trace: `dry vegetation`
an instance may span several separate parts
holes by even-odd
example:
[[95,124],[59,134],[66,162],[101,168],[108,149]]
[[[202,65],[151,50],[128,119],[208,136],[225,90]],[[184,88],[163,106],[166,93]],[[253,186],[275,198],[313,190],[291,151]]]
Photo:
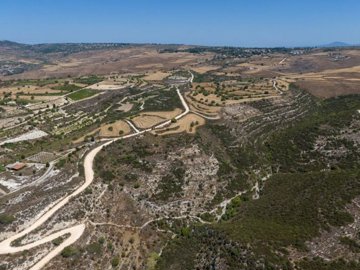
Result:
[[[10,59],[34,65],[20,73],[0,76],[0,206],[0,240],[28,226],[51,204],[71,193],[84,182],[83,160],[89,151],[112,138],[132,134],[105,147],[97,154],[94,165],[96,177],[90,185],[33,232],[13,244],[20,245],[41,239],[45,235],[81,223],[87,227],[78,241],[66,248],[47,265],[44,269],[243,269],[297,269],[301,270],[358,269],[360,209],[359,160],[360,101],[357,95],[338,97],[347,94],[359,94],[360,70],[360,50],[277,49],[201,48],[184,46],[128,45],[98,45],[97,49],[75,49],[68,45],[55,45],[55,52],[45,53],[15,51]],[[26,269],[65,239],[56,240],[21,254],[0,256],[0,269]],[[18,171],[7,170],[4,166],[17,161],[28,163],[25,169]],[[165,127],[138,134],[128,121],[141,130],[169,121]],[[185,109],[175,89],[180,91],[190,109],[186,116],[175,120]],[[0,47],[1,57],[8,58],[9,51]],[[328,261],[311,261],[318,256]]]
[[205,119],[195,114],[190,113],[184,117],[172,124],[165,128],[160,129],[153,131],[154,134],[165,135],[180,133],[187,132],[185,133],[193,134],[195,133],[197,129],[205,124]]
[[132,122],[139,128],[144,129],[152,127],[160,123],[173,118],[182,112],[178,108],[172,111],[156,112],[147,112],[141,113],[137,116],[131,119]]
[[160,81],[166,78],[171,75],[171,73],[159,71],[152,73],[146,75],[143,79],[149,81]]

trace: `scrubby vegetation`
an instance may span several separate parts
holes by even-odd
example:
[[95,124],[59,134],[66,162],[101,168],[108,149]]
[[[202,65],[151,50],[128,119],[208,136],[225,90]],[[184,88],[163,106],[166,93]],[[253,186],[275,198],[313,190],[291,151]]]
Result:
[[59,90],[64,91],[71,92],[81,89],[82,87],[72,84],[67,83],[63,83],[65,84],[53,87],[54,90]]
[[104,79],[105,78],[94,75],[90,75],[92,76],[77,78],[73,81],[76,83],[79,83],[88,85],[92,85],[100,82],[104,80]]
[[[194,226],[186,237],[180,235],[176,241],[167,247],[157,265],[158,269],[166,269],[171,265],[173,269],[215,268],[224,265],[229,269],[252,269],[294,269],[289,260],[287,248],[291,247],[298,250],[307,251],[306,242],[319,235],[321,231],[353,222],[353,217],[344,210],[346,205],[360,194],[360,159],[357,143],[352,139],[360,134],[355,122],[360,121],[357,111],[360,106],[360,96],[348,96],[323,101],[305,118],[273,133],[262,141],[255,144],[243,144],[241,152],[227,151],[228,161],[224,158],[219,170],[219,175],[229,175],[235,166],[244,170],[261,159],[261,163],[267,163],[272,167],[273,175],[267,182],[258,200],[252,200],[237,198],[230,202],[220,224]],[[298,269],[356,269],[360,266],[354,262],[337,261],[327,262],[320,260],[304,260],[297,263]],[[221,134],[222,142],[229,144],[236,139],[229,135],[225,136],[226,130],[213,127],[213,134]],[[330,155],[318,145],[320,139],[327,141],[326,149],[343,149],[340,155]],[[351,250],[356,249],[357,243],[345,238],[341,242]],[[254,155],[248,154],[255,151],[250,147],[256,147],[260,152]],[[229,250],[244,244],[243,250]]]
[[158,92],[154,92],[147,94],[149,97],[146,101],[144,107],[144,111],[169,111],[174,109],[175,108],[182,108],[182,105],[180,100],[177,94],[175,89],[170,89],[172,90],[159,90]]
[[15,217],[10,215],[4,214],[0,214],[0,224],[5,225],[12,223],[14,220],[15,222]]
[[89,89],[83,89],[76,92],[72,93],[68,96],[68,97],[75,101],[87,98],[92,96],[96,94],[97,92],[97,91]]

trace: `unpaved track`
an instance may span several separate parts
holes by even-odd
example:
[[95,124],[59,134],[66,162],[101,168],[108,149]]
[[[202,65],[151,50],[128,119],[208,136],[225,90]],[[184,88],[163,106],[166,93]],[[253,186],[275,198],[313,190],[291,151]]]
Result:
[[[184,98],[180,92],[181,91],[177,88],[176,90],[179,97],[185,109],[186,110],[174,118],[176,119],[177,120],[178,120],[188,114],[190,111],[189,107]],[[171,124],[171,120],[168,120],[154,127],[154,129],[159,129],[164,127],[170,124]]]
[[277,91],[282,95],[283,93],[283,91],[278,88],[277,85],[277,81],[275,80],[273,80],[273,88]]
[[279,65],[281,65],[288,59],[286,58],[282,59],[279,63]]
[[[71,235],[60,245],[52,250],[44,257],[30,268],[30,270],[38,270],[45,266],[50,260],[56,256],[66,247],[77,241],[83,233],[85,229],[85,224],[81,224],[56,232],[30,244],[15,247],[10,245],[12,242],[26,235],[39,227],[55,214],[59,210],[69,202],[71,198],[75,197],[86,189],[91,184],[94,179],[93,163],[96,156],[102,149],[104,147],[118,140],[134,137],[145,133],[152,129],[148,129],[141,131],[135,129],[136,133],[117,138],[106,142],[90,151],[85,157],[84,162],[85,182],[71,194],[62,199],[53,206],[48,207],[43,215],[31,225],[23,231],[19,232],[0,243],[0,255],[3,254],[15,253],[20,252],[34,248],[51,241],[59,237],[69,234]],[[177,88],[177,92],[186,110],[174,118],[179,119],[186,115],[190,110],[185,100]],[[160,128],[163,124],[163,123],[155,127],[156,128]],[[193,77],[190,80],[192,81]]]
[[125,120],[133,130],[137,133],[139,133],[140,132],[133,123],[129,120]]
[[213,117],[204,115],[200,113],[195,111],[192,111],[190,112],[199,116],[208,120],[218,120],[222,118],[219,116],[215,116]]

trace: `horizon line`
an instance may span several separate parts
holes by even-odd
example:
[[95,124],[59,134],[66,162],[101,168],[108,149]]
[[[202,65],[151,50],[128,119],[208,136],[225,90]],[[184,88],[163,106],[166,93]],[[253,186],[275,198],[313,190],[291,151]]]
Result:
[[[152,45],[175,46],[184,46],[218,48],[232,48],[255,49],[266,49],[270,48],[274,49],[279,48],[293,49],[300,48],[320,48],[329,47],[327,48],[336,47],[340,48],[343,47],[359,47],[360,44],[350,44],[345,42],[339,41],[329,42],[328,44],[318,45],[305,45],[287,46],[283,45],[273,46],[255,46],[233,45],[211,45],[197,44],[175,43],[149,42],[122,42],[118,41],[114,42],[108,41],[95,42],[95,41],[91,42],[87,41],[77,42],[70,41],[62,42],[22,42],[5,39],[0,39],[0,42],[6,42],[32,46],[41,45],[64,44],[113,44],[136,45]],[[337,45],[335,44],[340,43]]]

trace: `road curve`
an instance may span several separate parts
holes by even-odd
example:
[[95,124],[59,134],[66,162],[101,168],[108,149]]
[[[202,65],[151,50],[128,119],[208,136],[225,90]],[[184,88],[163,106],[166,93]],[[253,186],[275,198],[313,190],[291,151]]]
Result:
[[[71,198],[75,197],[86,189],[91,184],[94,179],[93,163],[96,156],[104,147],[116,141],[137,136],[151,130],[151,129],[140,131],[135,128],[136,133],[116,138],[102,144],[91,150],[85,157],[84,162],[85,182],[72,193],[64,198],[55,203],[55,205],[47,207],[44,214],[27,228],[0,242],[0,255],[20,252],[28,250],[49,242],[59,237],[69,234],[71,235],[66,239],[60,245],[49,252],[46,256],[29,268],[29,270],[39,270],[47,264],[52,259],[59,254],[60,254],[63,249],[77,241],[81,236],[85,229],[85,224],[80,224],[57,232],[49,235],[37,241],[21,246],[11,246],[12,242],[26,235],[39,227],[48,220],[59,210],[69,202]],[[186,115],[190,111],[188,105],[177,87],[177,92],[186,111],[174,118],[179,119]],[[164,123],[162,123],[154,128],[160,128]],[[165,122],[171,122],[171,120]]]
[[273,80],[273,88],[277,91],[282,95],[283,93],[283,91],[277,87],[277,81],[275,80]]
[[[190,111],[189,107],[181,93],[179,89],[177,87],[176,89],[177,93],[180,99],[185,110],[185,111],[180,114],[174,118],[176,119],[177,120],[178,120],[183,117],[190,112]],[[154,129],[159,129],[164,127],[170,124],[172,120],[168,120],[154,127]]]

